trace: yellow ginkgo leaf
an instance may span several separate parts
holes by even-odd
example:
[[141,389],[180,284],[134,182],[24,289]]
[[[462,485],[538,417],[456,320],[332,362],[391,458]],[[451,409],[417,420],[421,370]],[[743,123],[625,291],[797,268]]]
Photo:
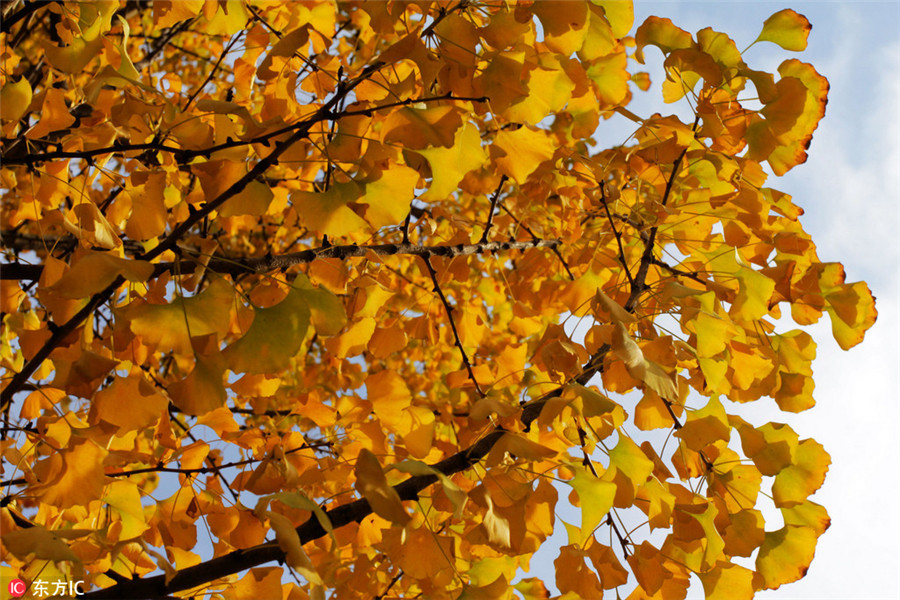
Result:
[[231,308],[233,304],[234,292],[231,286],[224,280],[218,277],[212,279],[208,287],[200,293],[188,298],[180,297],[167,304],[152,304],[140,301],[136,301],[121,309],[118,314],[129,326],[132,332],[142,337],[145,343],[183,353],[192,353],[191,338],[214,334],[221,337],[225,334],[230,323]]
[[410,517],[403,507],[402,503],[397,493],[388,483],[378,459],[368,449],[362,448],[359,453],[354,471],[356,477],[355,488],[369,503],[373,511],[381,517],[396,524],[403,525],[410,521]]
[[582,544],[570,544],[560,548],[560,553],[558,558],[553,561],[556,573],[556,584],[558,588],[566,597],[587,598],[603,598],[604,592],[599,577],[585,563],[585,552],[581,549]]
[[207,355],[198,355],[192,371],[183,379],[169,384],[168,390],[174,404],[181,410],[188,414],[197,416],[206,414],[225,405],[227,396],[223,381],[225,373],[225,360],[217,350]]
[[786,526],[776,531],[766,533],[764,542],[760,547],[756,562],[756,570],[762,579],[762,586],[757,586],[758,589],[776,589],[782,585],[801,579],[806,573],[814,555],[817,538],[817,531],[810,527],[791,525]]
[[567,483],[577,492],[581,511],[581,523],[578,543],[582,544],[593,535],[595,529],[612,509],[617,485],[607,481],[602,481],[586,470],[580,468],[575,470],[575,477]]
[[397,373],[387,370],[383,370],[369,375],[365,382],[368,400],[372,403],[374,414],[386,425],[394,431],[404,423],[408,423],[408,418],[404,419],[404,410],[410,406],[412,396],[405,382]]
[[5,123],[18,121],[26,111],[32,100],[32,90],[31,86],[26,78],[22,78],[17,83],[7,82],[0,90],[0,118]]
[[673,50],[690,48],[694,43],[690,34],[674,25],[670,19],[651,16],[644,21],[635,33],[636,50],[634,56],[639,63],[644,64],[643,50],[648,45],[657,46],[666,55]]
[[481,167],[487,160],[477,128],[466,121],[456,132],[453,143],[450,147],[436,146],[417,151],[428,160],[432,174],[432,182],[430,187],[420,198],[426,201],[437,201],[447,198],[457,187],[460,182],[467,173]]
[[682,427],[676,431],[674,435],[682,439],[689,448],[699,451],[711,443],[722,440],[728,442],[730,435],[731,428],[723,406],[717,396],[712,396],[703,408],[695,411],[688,411],[686,421]]
[[24,560],[29,557],[41,560],[50,560],[55,562],[70,561],[74,563],[80,562],[78,558],[61,538],[41,525],[28,528],[9,531],[2,535],[2,540],[6,549],[15,556]]
[[519,184],[524,183],[540,164],[551,159],[554,153],[554,144],[543,130],[535,130],[524,126],[514,131],[502,130],[497,133],[491,148],[492,155],[497,153],[495,161],[501,172],[511,177]]
[[92,414],[106,422],[119,427],[119,432],[137,431],[153,425],[159,420],[161,413],[167,409],[169,400],[141,375],[135,375],[122,379],[117,379],[109,386],[99,391],[92,401]]
[[144,282],[153,274],[154,266],[150,263],[145,261],[131,260],[120,258],[106,252],[89,252],[78,259],[59,281],[50,287],[66,298],[86,298],[104,289],[120,275],[130,282]]
[[823,446],[814,440],[806,439],[801,442],[797,448],[794,463],[784,468],[776,475],[772,490],[773,497],[776,507],[789,507],[802,503],[822,485],[831,462],[830,455],[825,451]]
[[765,22],[757,41],[769,41],[777,44],[786,50],[797,51],[804,51],[807,46],[807,39],[812,27],[807,18],[791,9],[784,9],[768,17]]
[[293,193],[290,199],[298,208],[303,220],[308,227],[332,237],[344,236],[357,231],[368,231],[369,227],[365,220],[349,207],[348,203],[360,201],[364,193],[364,186],[352,181],[345,183],[338,183],[331,186],[327,191],[320,193],[302,191]]
[[62,221],[62,225],[71,233],[91,245],[107,249],[114,249],[122,246],[122,242],[116,231],[96,205],[91,202],[83,202],[74,206],[67,218]]
[[104,472],[103,462],[108,452],[90,440],[82,439],[75,443],[70,442],[69,448],[60,452],[61,467],[56,477],[51,480],[42,483],[40,494],[42,502],[61,507],[84,506],[93,499],[99,498],[107,479]]
[[286,297],[279,303],[268,308],[255,308],[253,321],[248,331],[238,340],[223,351],[223,356],[232,370],[238,372],[260,374],[275,372],[285,368],[290,364],[290,360],[299,350],[306,336],[310,320],[310,309],[301,291],[291,288]]
[[415,107],[403,107],[396,110],[387,117],[383,127],[385,143],[401,143],[404,148],[415,150],[438,147],[448,148],[453,146],[462,122],[459,110],[455,107],[450,105],[443,106]]
[[753,571],[741,566],[725,562],[716,565],[712,570],[699,574],[707,600],[751,600],[755,594],[753,583]]
[[357,202],[366,205],[364,216],[365,220],[376,230],[382,227],[400,224],[409,212],[410,204],[414,198],[414,193],[419,177],[418,173],[405,165],[393,165],[382,172],[377,180],[366,182],[363,196]]
[[294,526],[285,515],[266,510],[265,515],[269,520],[280,548],[285,552],[287,564],[294,569],[311,584],[322,585],[323,582],[311,560],[304,550],[299,536]]
[[63,89],[51,88],[46,91],[43,101],[40,120],[26,132],[26,136],[30,139],[42,138],[52,132],[68,128],[75,122],[75,118],[69,112]]

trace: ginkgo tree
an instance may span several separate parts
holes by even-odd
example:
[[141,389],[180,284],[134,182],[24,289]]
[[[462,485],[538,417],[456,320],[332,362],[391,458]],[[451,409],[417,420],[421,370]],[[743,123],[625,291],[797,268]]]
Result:
[[[847,283],[841,264],[821,262],[790,195],[767,186],[767,180],[802,164],[826,105],[829,82],[812,66],[788,54],[804,50],[811,24],[790,8],[772,15],[743,52],[727,35],[707,27],[693,34],[654,16],[635,27],[629,2],[509,2],[465,0],[400,2],[124,1],[4,2],[0,38],[2,238],[2,554],[4,579],[82,582],[89,598],[547,598],[554,587],[566,598],[683,599],[695,574],[708,598],[740,600],[804,577],[830,517],[810,496],[822,485],[831,458],[814,439],[802,439],[774,409],[770,423],[750,423],[732,407],[769,398],[786,414],[812,408],[814,341],[802,328],[827,314],[842,349],[858,345],[877,315],[866,283]],[[530,557],[559,529],[568,536],[553,562],[555,580],[542,582]],[[753,67],[755,44],[779,45],[785,56],[774,74]],[[630,124],[634,135],[618,145],[596,138],[599,123],[610,118]],[[627,109],[633,95],[660,92],[659,113],[639,115]],[[651,82],[644,63],[662,60],[666,79]],[[693,119],[665,115],[672,103],[688,105]],[[571,504],[577,517],[561,520],[558,508]]]

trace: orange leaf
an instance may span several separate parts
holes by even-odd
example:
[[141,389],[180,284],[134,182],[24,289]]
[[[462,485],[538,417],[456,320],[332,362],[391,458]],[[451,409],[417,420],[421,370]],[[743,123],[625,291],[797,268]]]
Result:
[[61,467],[55,479],[42,483],[39,494],[42,502],[64,508],[75,506],[84,506],[101,496],[102,490],[107,481],[103,467],[103,462],[108,453],[90,440],[83,439],[70,444],[65,450],[59,452]]
[[119,435],[132,431],[137,431],[154,426],[168,406],[169,400],[141,375],[133,375],[126,378],[118,378],[109,386],[96,393],[92,403],[92,418],[98,418],[119,428]]

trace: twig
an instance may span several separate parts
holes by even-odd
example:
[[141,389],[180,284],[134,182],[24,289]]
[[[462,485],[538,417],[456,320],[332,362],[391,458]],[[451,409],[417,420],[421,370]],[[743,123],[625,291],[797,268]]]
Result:
[[438,24],[449,15],[457,10],[463,9],[468,6],[468,0],[461,0],[458,4],[448,9],[441,7],[439,9],[439,13],[429,25],[429,26],[424,29],[422,33],[422,37],[427,37],[431,35]]
[[45,4],[36,0],[32,0],[31,2],[26,2],[21,10],[9,16],[5,16],[0,23],[0,32],[8,34],[15,23],[31,14],[43,6]]
[[455,340],[455,344],[460,352],[464,365],[470,378],[473,383],[476,390],[480,397],[485,397],[485,393],[481,388],[475,377],[470,361],[464,348],[456,326],[453,314],[453,308],[449,303],[438,282],[436,272],[430,261],[430,257],[423,257],[423,261],[426,266],[434,286],[434,290],[439,296],[443,304],[448,317]]
[[[522,228],[527,233],[535,240],[539,239],[537,235],[527,226],[518,219],[503,203],[499,203],[500,208],[504,210],[514,221],[518,227]],[[551,249],[562,265],[571,281],[575,281],[575,276],[571,271],[567,263],[555,245]]]
[[205,79],[189,97],[182,111],[183,112],[187,112],[188,108],[203,89],[211,80],[222,63],[232,48],[243,35],[238,35],[233,37],[227,46],[223,49],[221,54],[217,61]]
[[404,573],[403,573],[402,568],[391,580],[386,587],[385,590],[374,597],[373,600],[383,600],[386,596],[390,590],[402,577]]
[[627,539],[623,537],[615,523],[612,517],[612,511],[607,516],[606,524],[609,525],[617,537],[624,555],[627,560],[629,553],[627,546],[631,544]]
[[487,221],[480,242],[485,243],[487,242],[488,236],[493,224],[493,216],[496,209],[500,193],[503,186],[507,180],[507,175],[502,175],[499,183],[494,193],[491,198],[490,208],[488,212]]
[[617,243],[619,252],[619,260],[623,268],[630,285],[634,288],[634,281],[626,260],[620,232],[616,228],[614,221],[606,199],[606,192],[604,182],[600,181],[600,198],[606,212],[609,223]]
[[[231,468],[262,462],[265,458],[252,458],[219,465],[211,465],[206,467],[186,468],[178,468],[166,467],[160,462],[156,466],[140,468],[126,471],[112,472],[107,472],[103,474],[108,477],[127,477],[140,474],[149,473],[174,473],[187,475],[215,473],[221,477],[220,470]],[[14,485],[22,485],[28,483],[27,478],[19,478],[0,482],[0,487],[4,487]],[[284,451],[285,456],[306,449],[312,449],[320,444],[305,444],[297,448]],[[324,443],[331,445],[328,441]]]
[[[631,285],[631,292],[624,308],[630,312],[634,311],[637,301],[645,288],[645,283],[649,268],[655,258],[653,254],[656,236],[658,231],[658,226],[654,225],[651,229],[643,252],[639,269]],[[662,206],[666,206],[670,198],[676,177],[688,150],[686,145],[673,164],[672,172],[667,182],[661,202]],[[696,131],[700,118],[699,114],[695,119],[692,131]]]
[[135,68],[140,71],[150,63],[156,55],[164,49],[176,35],[183,32],[195,22],[198,18],[194,17],[169,28],[164,34],[159,36],[154,39],[156,43],[150,49],[147,54],[134,64]]
[[695,272],[683,271],[671,266],[663,261],[654,257],[652,260],[652,264],[662,268],[674,275],[691,279],[705,285],[709,282],[702,278]]

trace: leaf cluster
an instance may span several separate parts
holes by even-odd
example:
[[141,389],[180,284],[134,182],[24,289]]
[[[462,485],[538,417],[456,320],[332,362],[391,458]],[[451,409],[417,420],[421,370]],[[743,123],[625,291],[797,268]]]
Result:
[[[847,282],[840,263],[821,263],[791,196],[766,186],[766,168],[778,176],[803,163],[827,101],[828,83],[813,66],[790,57],[773,74],[752,68],[729,36],[706,27],[694,35],[654,16],[635,29],[630,2],[256,2],[113,2],[7,2],[0,32],[2,291],[2,558],[21,578],[85,580],[91,597],[320,598],[326,597],[548,598],[547,583],[517,574],[560,526],[569,536],[554,562],[555,585],[564,598],[594,598],[627,589],[631,599],[684,599],[693,573],[709,598],[743,599],[803,577],[830,517],[810,496],[822,485],[831,459],[820,444],[779,423],[754,424],[731,412],[734,404],[773,400],[782,412],[812,408],[814,340],[802,330],[775,327],[784,310],[801,326],[828,315],[841,348],[857,345],[877,316],[867,284]],[[651,84],[641,65],[662,55],[662,101],[689,103],[695,119],[634,114],[626,107]],[[804,16],[785,9],[767,20],[757,41],[803,50],[810,27]],[[594,133],[606,118],[631,121],[634,134],[622,144],[602,147]],[[558,518],[562,492],[581,515],[572,525]]]

